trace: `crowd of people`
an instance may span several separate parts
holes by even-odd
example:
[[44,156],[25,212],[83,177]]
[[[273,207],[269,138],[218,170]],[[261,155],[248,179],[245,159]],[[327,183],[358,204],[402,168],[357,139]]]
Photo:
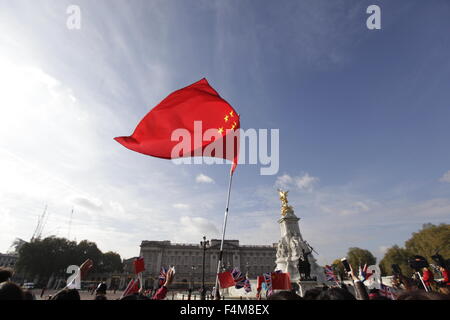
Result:
[[[0,268],[0,300],[36,300],[36,297],[30,289],[23,289],[17,284],[9,280],[13,277],[13,271],[8,268]],[[142,289],[132,293],[123,296],[118,300],[163,300],[167,297],[168,288],[173,281],[174,277],[174,272],[170,269],[167,273],[166,278],[164,283],[153,295],[151,291]],[[48,295],[48,300],[81,300],[81,298],[79,290],[66,287],[53,295]],[[100,283],[96,289],[93,300],[101,301],[108,300],[107,289],[107,285],[104,283]]]
[[[450,300],[450,288],[449,271],[445,265],[439,266],[439,271],[443,278],[441,281],[435,281],[433,273],[429,266],[424,267],[414,273],[413,277],[407,277],[400,273],[394,274],[388,295],[380,289],[373,288],[369,289],[365,286],[364,281],[359,278],[350,264],[350,270],[347,275],[351,279],[351,283],[338,282],[333,286],[329,286],[325,285],[305,291],[302,298],[295,290],[287,291],[279,291],[267,296],[267,300]],[[17,284],[11,281],[14,272],[10,269],[0,268],[0,300],[36,300],[35,296],[30,289],[23,289]],[[141,289],[128,294],[124,294],[118,300],[164,300],[168,294],[168,289],[174,278],[174,274],[173,270],[169,270],[162,286],[156,292]],[[81,300],[80,292],[76,289],[70,289],[66,287],[53,295],[47,297],[48,300]],[[108,300],[107,287],[105,283],[100,283],[95,291],[94,300]],[[216,295],[215,299],[220,299],[220,295]]]
[[433,273],[428,266],[421,269],[422,273],[416,272],[413,277],[409,278],[400,273],[393,276],[391,289],[388,294],[377,288],[368,289],[360,278],[355,273],[352,267],[350,266],[349,278],[352,280],[352,284],[347,285],[342,282],[332,287],[325,286],[318,288],[314,288],[306,291],[302,298],[294,291],[284,291],[278,292],[268,297],[268,300],[450,300],[450,288],[449,271],[445,266],[440,266],[439,270],[443,277],[442,281],[435,281]]

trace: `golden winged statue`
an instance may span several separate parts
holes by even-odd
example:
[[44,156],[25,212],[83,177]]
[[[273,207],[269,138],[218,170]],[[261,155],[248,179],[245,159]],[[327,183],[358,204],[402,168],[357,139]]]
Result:
[[289,191],[284,191],[280,189],[278,189],[279,194],[282,205],[281,212],[283,217],[286,216],[287,213],[292,212],[293,212],[293,208],[288,204],[288,198],[287,198]]

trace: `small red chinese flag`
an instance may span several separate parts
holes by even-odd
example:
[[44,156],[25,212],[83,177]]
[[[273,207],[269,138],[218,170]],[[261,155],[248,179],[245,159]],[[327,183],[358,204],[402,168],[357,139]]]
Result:
[[220,286],[223,289],[230,287],[235,286],[235,281],[231,273],[232,272],[227,271],[226,272],[220,273],[218,275]]
[[139,280],[137,279],[132,279],[127,286],[122,295],[122,297],[126,297],[126,296],[134,294],[139,292]]
[[265,283],[265,280],[263,276],[258,276],[257,279],[257,290],[258,292],[262,290],[262,284]]
[[138,274],[144,271],[145,271],[145,266],[144,259],[142,258],[137,258],[134,262],[135,275],[136,274]]
[[[144,117],[130,137],[120,137],[114,139],[127,148],[142,154],[165,159],[173,159],[185,157],[195,157],[208,156],[227,159],[233,162],[232,172],[236,168],[238,159],[240,118],[236,111],[211,87],[205,78],[195,83],[172,93]],[[190,141],[182,141],[179,132],[173,136],[178,128],[191,135]],[[229,143],[228,150],[226,144],[226,136],[232,137],[234,134],[238,137],[233,139],[233,144]],[[184,147],[179,147],[182,142]]]
[[290,275],[289,273],[272,273],[272,289],[275,290],[291,290],[292,288],[291,282]]

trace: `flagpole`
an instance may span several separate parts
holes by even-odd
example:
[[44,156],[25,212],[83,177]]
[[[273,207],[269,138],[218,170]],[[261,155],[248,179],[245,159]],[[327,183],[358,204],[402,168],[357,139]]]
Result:
[[218,278],[220,271],[221,264],[223,257],[223,250],[225,238],[226,229],[229,210],[230,197],[231,193],[231,189],[233,178],[233,173],[234,175],[233,169],[230,174],[229,184],[228,189],[227,197],[226,206],[224,217],[221,245],[220,250],[218,262],[216,278],[215,287],[215,298],[217,298],[219,291],[219,278]]

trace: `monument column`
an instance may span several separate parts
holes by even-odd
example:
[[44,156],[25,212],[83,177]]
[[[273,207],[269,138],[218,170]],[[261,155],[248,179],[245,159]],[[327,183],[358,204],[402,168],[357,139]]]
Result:
[[[276,265],[276,270],[280,270],[283,272],[289,272],[291,277],[291,282],[306,281],[324,281],[324,275],[323,268],[320,267],[313,256],[313,250],[303,238],[300,231],[299,224],[299,218],[295,215],[294,210],[288,203],[287,195],[289,191],[278,190],[282,204],[281,211],[281,217],[278,221],[281,233],[281,238],[278,244]],[[299,268],[303,272],[300,274]]]

